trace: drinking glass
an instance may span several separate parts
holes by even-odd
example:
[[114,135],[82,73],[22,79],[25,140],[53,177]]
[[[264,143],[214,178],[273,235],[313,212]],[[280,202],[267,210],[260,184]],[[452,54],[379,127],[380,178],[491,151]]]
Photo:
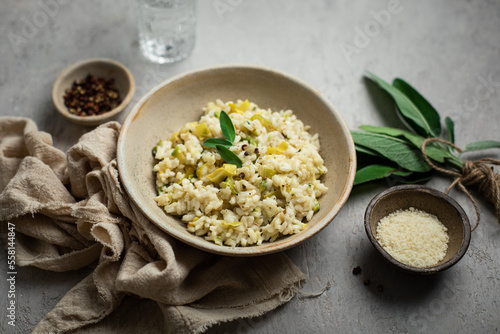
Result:
[[194,48],[196,31],[196,0],[134,0],[136,7],[137,22],[139,34],[139,42],[141,50],[145,57],[153,62],[161,64],[177,62],[189,56]]

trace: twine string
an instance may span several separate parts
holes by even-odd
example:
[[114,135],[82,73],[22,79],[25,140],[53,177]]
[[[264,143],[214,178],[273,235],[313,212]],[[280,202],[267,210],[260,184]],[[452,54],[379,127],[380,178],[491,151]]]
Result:
[[456,171],[438,166],[431,161],[425,150],[426,146],[432,142],[439,142],[452,147],[461,154],[462,150],[454,144],[441,138],[427,138],[422,144],[421,150],[425,160],[431,167],[440,172],[454,177],[454,180],[449,187],[446,193],[447,195],[456,185],[466,195],[473,204],[476,214],[476,222],[472,230],[473,232],[478,225],[480,220],[480,214],[478,205],[474,198],[466,187],[476,186],[481,193],[495,206],[496,214],[498,222],[500,223],[500,174],[494,172],[492,165],[500,166],[500,160],[489,158],[485,158],[475,161],[465,161],[461,173]]

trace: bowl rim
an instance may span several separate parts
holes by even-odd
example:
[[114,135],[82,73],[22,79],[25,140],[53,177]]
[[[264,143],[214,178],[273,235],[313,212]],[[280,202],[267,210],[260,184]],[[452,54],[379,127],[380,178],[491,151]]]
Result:
[[[247,64],[225,64],[195,69],[175,75],[152,88],[135,104],[125,120],[121,128],[117,148],[117,163],[121,181],[127,193],[133,202],[152,223],[176,239],[199,249],[220,255],[239,256],[258,256],[278,252],[295,246],[318,233],[332,221],[346,202],[353,187],[356,169],[356,157],[355,148],[351,133],[343,117],[337,109],[320,91],[310,84],[294,76],[277,69],[261,65]],[[189,76],[217,70],[236,70],[254,70],[266,72],[281,76],[297,84],[311,92],[325,104],[338,121],[343,133],[346,137],[347,149],[349,156],[349,162],[348,175],[345,186],[338,200],[325,217],[322,219],[323,223],[317,224],[295,236],[293,240],[283,243],[268,243],[257,246],[239,247],[221,246],[204,240],[191,238],[165,225],[155,221],[154,216],[149,210],[140,204],[140,198],[134,193],[130,180],[126,180],[121,176],[125,174],[126,168],[124,158],[124,137],[136,116],[148,99],[166,85]]]
[[[124,65],[116,60],[106,58],[102,58],[92,58],[79,61],[69,66],[62,71],[54,82],[52,89],[52,97],[53,103],[59,113],[68,119],[77,123],[87,125],[97,125],[115,116],[125,109],[125,108],[131,101],[135,93],[135,81],[133,76],[129,69]],[[129,89],[118,106],[111,110],[101,115],[85,116],[79,116],[71,114],[67,109],[67,108],[60,100],[60,92],[62,81],[77,69],[93,63],[101,63],[113,65],[123,71],[125,74],[129,83]]]
[[[442,192],[430,187],[422,185],[397,185],[389,188],[377,194],[369,203],[366,209],[364,219],[365,231],[370,241],[377,251],[388,261],[397,267],[407,272],[417,274],[430,274],[445,270],[457,263],[465,254],[470,244],[471,234],[471,229],[468,217],[463,208],[450,196]],[[394,259],[378,242],[372,232],[370,224],[370,220],[373,209],[377,203],[387,195],[396,192],[414,192],[417,191],[424,191],[442,199],[448,202],[458,213],[464,229],[463,241],[457,253],[447,261],[439,265],[431,267],[421,268],[410,266]]]

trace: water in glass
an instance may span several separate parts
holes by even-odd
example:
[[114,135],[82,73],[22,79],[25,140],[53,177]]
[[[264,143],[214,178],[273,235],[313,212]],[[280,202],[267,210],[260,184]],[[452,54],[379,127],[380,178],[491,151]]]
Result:
[[142,51],[145,56],[152,61],[158,63],[171,63],[184,59],[191,53],[194,46],[195,40],[196,18],[195,14],[196,6],[196,0],[136,0],[139,37],[139,43]]

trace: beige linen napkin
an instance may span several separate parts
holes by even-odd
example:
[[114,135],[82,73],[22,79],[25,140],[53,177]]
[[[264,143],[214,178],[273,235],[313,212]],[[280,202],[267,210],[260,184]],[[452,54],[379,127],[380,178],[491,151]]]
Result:
[[282,253],[254,258],[237,258],[217,256],[197,250],[174,239],[151,223],[129,199],[120,182],[116,160],[116,147],[120,126],[116,121],[105,124],[86,134],[66,154],[53,147],[51,135],[38,130],[34,122],[26,118],[2,117],[0,121],[0,226],[5,233],[7,222],[15,223],[17,264],[22,266],[31,265],[42,269],[62,272],[93,265],[94,271],[68,292],[54,308],[35,328],[34,333],[63,333],[100,321],[116,309],[124,297],[129,294],[154,300],[163,312],[166,332],[179,333],[201,333],[213,324],[236,319],[257,316],[273,309],[291,299],[305,279],[304,274]]

